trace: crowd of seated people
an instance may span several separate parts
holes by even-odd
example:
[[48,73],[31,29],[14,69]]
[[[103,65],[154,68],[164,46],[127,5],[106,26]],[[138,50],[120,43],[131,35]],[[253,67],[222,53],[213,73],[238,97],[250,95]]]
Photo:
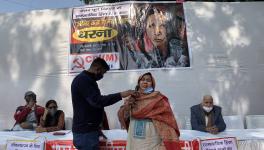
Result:
[[26,102],[27,103],[23,106],[19,106],[16,110],[14,115],[15,123],[13,128],[11,129],[14,131],[30,131],[34,130],[37,132],[50,132],[54,131],[63,130],[65,129],[65,120],[64,113],[62,110],[58,110],[57,102],[54,100],[50,100],[46,103],[46,107],[45,108],[41,106],[37,105],[37,97],[35,93],[31,91],[27,91],[29,92],[26,92],[24,98]]

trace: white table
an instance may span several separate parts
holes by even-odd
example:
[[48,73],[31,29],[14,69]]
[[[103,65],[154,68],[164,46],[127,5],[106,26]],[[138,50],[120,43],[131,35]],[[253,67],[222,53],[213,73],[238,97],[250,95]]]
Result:
[[[238,129],[240,130],[227,130],[223,132],[216,135],[213,135],[208,133],[191,130],[180,130],[181,134],[180,140],[189,140],[198,139],[202,140],[206,139],[215,138],[232,137],[236,137],[238,141],[238,144],[239,150],[264,150],[264,129],[242,129],[244,130]],[[0,131],[0,150],[4,149],[7,140],[32,140],[37,138],[39,140],[72,140],[72,132],[68,130],[64,131],[67,135],[59,136],[54,136],[51,131],[51,133],[37,133],[34,131]],[[104,131],[105,134],[108,138],[108,140],[126,140],[127,134],[128,133],[124,130],[114,129],[116,130],[112,130]]]
[[181,131],[181,135],[180,139],[185,140],[190,140],[197,139],[197,138],[201,140],[213,138],[232,137],[236,137],[238,141],[238,149],[241,150],[264,150],[264,129],[234,129],[230,129],[215,135],[214,135],[207,133],[198,131],[190,130],[179,130]]

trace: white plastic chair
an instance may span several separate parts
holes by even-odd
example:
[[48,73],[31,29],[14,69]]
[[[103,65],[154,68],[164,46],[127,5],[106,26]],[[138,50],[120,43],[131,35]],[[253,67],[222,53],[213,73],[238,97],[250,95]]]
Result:
[[185,129],[185,120],[184,116],[176,115],[176,119],[177,123],[179,129]]
[[73,119],[70,117],[66,117],[65,120],[65,130],[71,130],[72,128]]
[[264,115],[250,115],[246,116],[246,123],[247,129],[260,129],[260,128],[264,129]]
[[224,121],[226,125],[226,129],[244,129],[244,124],[243,117],[240,115],[232,115],[230,116],[223,116]]
[[188,130],[192,130],[190,118],[189,116],[185,116],[185,129]]

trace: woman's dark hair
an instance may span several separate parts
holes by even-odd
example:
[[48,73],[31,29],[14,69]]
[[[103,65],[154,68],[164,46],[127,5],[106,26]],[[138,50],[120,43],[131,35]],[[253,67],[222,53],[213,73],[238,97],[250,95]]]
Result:
[[155,12],[160,13],[161,12],[160,9],[157,8],[153,6],[151,6],[147,11],[147,13],[145,19],[145,24],[147,21],[148,17],[154,14]]
[[[146,26],[148,18],[152,15],[156,13],[163,14],[165,15],[164,9],[163,11],[161,7],[160,9],[158,6],[153,5],[151,6],[146,10],[147,12],[145,16],[144,23],[144,31],[145,31],[147,27]],[[166,27],[166,30],[168,30],[168,25],[167,27],[168,21],[167,19],[165,23]]]
[[47,109],[49,105],[53,103],[54,104],[55,104],[57,108],[57,102],[54,100],[51,100],[47,101],[47,102],[45,106]]
[[[145,48],[144,37],[145,39],[144,34],[146,33],[147,25],[147,21],[150,16],[155,14],[156,13],[162,14],[165,13],[163,9],[161,7],[154,5],[152,5],[147,8],[146,13],[143,20],[143,25],[141,25],[141,28],[143,28],[143,30],[141,30],[141,32],[139,36],[140,37],[138,38],[142,40],[139,40],[139,46],[138,44],[140,50],[144,55],[147,59],[148,61],[152,61],[153,57],[148,54],[148,52],[146,52]],[[167,19],[165,22],[166,34],[168,35],[166,36],[168,40],[171,37],[170,32],[171,32],[169,27],[168,26],[169,22]],[[155,67],[154,68],[162,66],[160,65],[162,64],[158,64],[154,61],[153,60],[151,67]],[[168,53],[170,53],[169,50]]]

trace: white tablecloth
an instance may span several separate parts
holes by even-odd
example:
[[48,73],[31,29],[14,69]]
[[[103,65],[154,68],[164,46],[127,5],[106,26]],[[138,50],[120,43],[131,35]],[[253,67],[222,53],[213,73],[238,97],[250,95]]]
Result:
[[230,130],[230,129],[215,135],[214,135],[207,133],[198,131],[190,130],[181,130],[181,135],[180,139],[185,140],[192,140],[196,138],[200,139],[200,140],[216,138],[227,137],[236,137],[238,141],[238,150],[264,150],[264,129],[242,129],[244,130],[238,129],[234,129]]
[[[181,134],[180,140],[190,140],[197,139],[197,138],[201,140],[206,139],[216,138],[229,137],[236,137],[238,141],[238,146],[239,150],[264,150],[264,129],[242,129],[244,130],[238,129],[240,130],[227,130],[223,132],[216,135],[213,135],[208,133],[191,130],[180,130]],[[35,139],[42,140],[72,140],[72,132],[68,130],[66,131],[60,131],[66,133],[65,135],[55,136],[54,137],[53,132],[47,133],[37,133],[34,131],[0,131],[0,150],[4,149],[7,140],[31,140]],[[117,130],[112,130],[104,131],[104,133],[108,138],[109,141],[118,140],[126,140],[127,134],[126,130],[122,130],[116,129]]]
[[264,140],[264,129],[230,129],[223,132],[218,133],[220,134],[214,135],[209,133],[192,130],[180,130],[181,132],[181,136],[180,138],[184,140],[189,140],[197,138],[202,139],[214,138],[229,137],[236,137],[238,141],[239,140]]

